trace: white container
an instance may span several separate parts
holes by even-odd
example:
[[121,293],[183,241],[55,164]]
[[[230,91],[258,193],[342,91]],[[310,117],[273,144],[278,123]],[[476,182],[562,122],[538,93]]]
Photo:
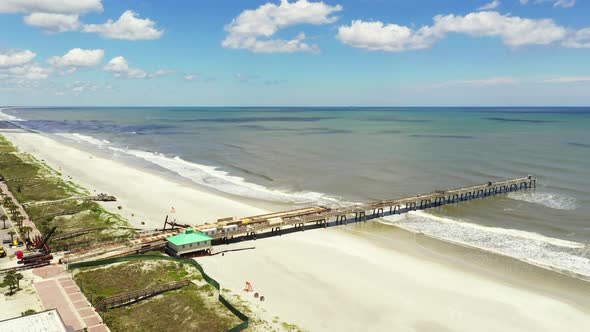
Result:
[[236,225],[226,225],[228,226],[223,226],[222,228],[222,232],[230,232],[234,231],[238,229],[238,226]]
[[217,229],[215,228],[207,228],[209,229],[204,229],[199,231],[209,236],[212,236],[216,234],[217,233]]

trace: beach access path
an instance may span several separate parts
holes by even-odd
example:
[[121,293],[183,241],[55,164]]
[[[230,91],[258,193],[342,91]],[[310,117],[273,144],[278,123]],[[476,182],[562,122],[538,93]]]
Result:
[[89,302],[66,270],[65,265],[52,265],[35,269],[32,272],[41,279],[33,284],[42,303],[45,309],[57,309],[65,324],[77,331],[86,328],[90,332],[106,332],[110,331],[107,326],[103,324],[102,319]]

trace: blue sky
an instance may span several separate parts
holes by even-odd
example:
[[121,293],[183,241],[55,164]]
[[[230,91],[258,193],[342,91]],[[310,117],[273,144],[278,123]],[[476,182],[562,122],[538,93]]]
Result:
[[492,0],[488,1],[428,0],[399,1],[395,0],[269,0],[131,1],[93,0],[1,0],[0,5],[0,105],[106,105],[293,106],[351,106],[590,105],[590,2],[577,0]]

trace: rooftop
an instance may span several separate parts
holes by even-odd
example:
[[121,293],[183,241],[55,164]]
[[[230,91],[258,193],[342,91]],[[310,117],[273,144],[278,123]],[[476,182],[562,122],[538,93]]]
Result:
[[17,317],[1,321],[0,322],[0,331],[5,332],[20,332],[24,331],[33,332],[45,332],[49,331],[54,332],[69,332],[56,309],[53,309],[25,316]]
[[177,246],[193,243],[209,241],[213,239],[207,235],[203,233],[194,231],[194,230],[190,228],[185,230],[185,233],[176,235],[171,237],[167,238],[167,240]]

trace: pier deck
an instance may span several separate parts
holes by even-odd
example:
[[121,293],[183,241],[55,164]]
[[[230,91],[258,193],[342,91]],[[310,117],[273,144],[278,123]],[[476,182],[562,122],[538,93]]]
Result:
[[302,230],[310,224],[324,226],[345,224],[349,222],[357,222],[387,215],[399,214],[451,204],[522,190],[528,190],[536,187],[536,177],[530,176],[517,178],[446,190],[439,190],[429,193],[396,199],[378,201],[362,204],[338,208],[328,208],[319,206],[244,218],[237,220],[230,218],[221,219],[216,223],[211,223],[195,227],[196,230],[215,229],[218,231],[208,234],[214,239],[228,241],[235,237],[246,236],[250,238],[255,238],[257,234],[268,232],[279,233],[287,228]]
[[[532,176],[518,178],[446,190],[438,190],[430,193],[397,199],[377,201],[344,207],[334,208],[316,206],[247,217],[238,219],[232,217],[220,219],[215,222],[195,226],[194,229],[205,233],[213,239],[213,244],[223,244],[246,239],[253,239],[290,233],[307,229],[335,226],[355,222],[361,222],[386,215],[402,214],[411,211],[426,209],[449,204],[455,204],[463,202],[521,190],[528,190],[536,187],[536,178]],[[111,253],[111,257],[117,257],[146,251],[162,247],[166,238],[182,233],[188,225],[183,225],[172,222],[172,229],[165,229],[141,235],[128,241],[119,241],[91,248],[77,249],[64,255],[69,263],[86,260],[96,256]]]

